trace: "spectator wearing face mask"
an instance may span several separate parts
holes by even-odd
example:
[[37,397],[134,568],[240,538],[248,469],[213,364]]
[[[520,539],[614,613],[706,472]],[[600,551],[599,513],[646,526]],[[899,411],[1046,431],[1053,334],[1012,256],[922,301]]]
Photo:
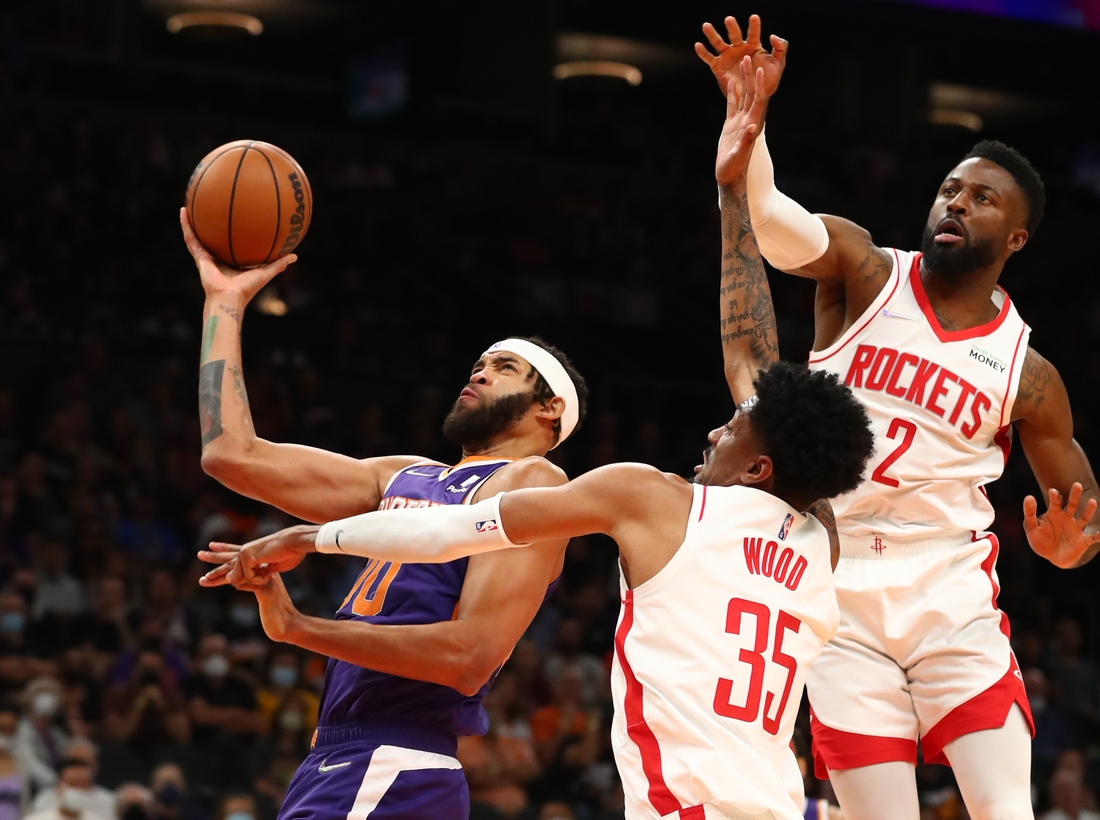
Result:
[[97,813],[94,809],[94,798],[92,790],[93,780],[92,768],[86,761],[75,758],[63,758],[58,765],[57,801],[53,807],[28,814],[25,820],[112,820],[114,814],[105,816]]
[[121,785],[115,790],[116,806],[116,820],[151,820],[154,811],[155,801],[154,795],[150,789],[138,783],[129,782]]
[[154,797],[152,820],[206,820],[189,791],[182,768],[174,763],[163,763],[154,770],[150,778],[150,784]]
[[222,785],[228,785],[232,770],[247,758],[251,745],[264,728],[263,715],[257,707],[255,693],[250,685],[232,673],[226,637],[219,635],[208,635],[200,641],[195,664],[196,672],[189,682],[189,711],[193,727],[194,741],[212,765],[212,774],[222,779]]
[[299,654],[290,648],[278,647],[273,649],[268,662],[267,684],[259,689],[256,694],[257,706],[263,717],[265,733],[269,735],[276,729],[295,731],[303,730],[310,736],[316,727],[319,701],[316,695],[301,686],[301,666]]
[[57,768],[69,741],[69,736],[57,723],[63,705],[61,685],[55,678],[39,677],[27,684],[23,692],[24,714],[16,733],[16,746],[28,767],[27,772],[31,787],[34,792],[54,786],[58,781]]
[[[95,744],[84,738],[76,738],[69,743],[65,750],[65,760],[83,762],[87,765],[92,783],[88,788],[88,807],[93,813],[108,820],[116,815],[116,800],[114,792],[95,784],[98,771],[98,754]],[[61,784],[51,789],[42,790],[35,798],[32,805],[32,811],[38,813],[58,807],[61,793]]]
[[51,664],[40,657],[43,653],[27,633],[27,605],[22,595],[11,589],[0,592],[0,689],[16,689],[32,678],[48,673]]
[[251,795],[244,793],[227,794],[220,802],[215,820],[257,820],[257,808],[255,800]]

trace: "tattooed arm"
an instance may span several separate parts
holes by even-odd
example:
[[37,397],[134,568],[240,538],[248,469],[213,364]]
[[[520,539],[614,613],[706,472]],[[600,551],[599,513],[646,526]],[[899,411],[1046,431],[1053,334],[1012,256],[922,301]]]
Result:
[[831,565],[834,571],[839,559],[839,552],[840,548],[834,512],[828,499],[820,499],[809,506],[805,511],[818,519],[826,529],[829,535]]
[[217,264],[194,236],[184,211],[180,213],[185,239],[199,269],[206,295],[199,375],[199,406],[202,442],[202,466],[206,472],[231,490],[277,507],[297,517],[314,522],[323,522],[376,509],[389,478],[397,471],[422,459],[410,456],[359,460],[311,447],[271,442],[256,436],[243,376],[240,336],[245,307],[254,295],[296,258],[292,255],[250,271],[235,271]]
[[1030,347],[1025,356],[1012,416],[1018,430],[1022,446],[1042,491],[1048,499],[1047,512],[1038,517],[1036,499],[1031,495],[1024,500],[1025,530],[1032,549],[1059,567],[1068,568],[1088,563],[1100,549],[1100,521],[1090,519],[1100,497],[1095,476],[1087,457],[1073,436],[1073,418],[1066,389],[1056,369]]

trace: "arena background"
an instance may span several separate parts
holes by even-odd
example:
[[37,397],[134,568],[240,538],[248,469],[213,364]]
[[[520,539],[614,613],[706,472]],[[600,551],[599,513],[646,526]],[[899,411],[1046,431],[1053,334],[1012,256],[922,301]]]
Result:
[[[244,335],[246,377],[258,434],[364,456],[403,452],[456,459],[438,429],[471,364],[487,344],[510,333],[542,335],[572,355],[592,387],[593,410],[581,433],[554,455],[572,475],[611,461],[636,458],[685,475],[698,460],[706,432],[729,416],[717,331],[718,223],[712,159],[724,109],[712,77],[691,51],[702,21],[756,12],[792,45],[788,71],[768,116],[779,186],[812,209],[836,213],[866,225],[880,244],[915,247],[938,180],[977,138],[1001,138],[1024,150],[1045,177],[1047,217],[1026,250],[1009,262],[1003,282],[1034,329],[1032,344],[1061,370],[1075,408],[1078,440],[1100,459],[1100,288],[1096,258],[1100,203],[1100,37],[1095,3],[957,3],[986,15],[886,2],[694,2],[543,0],[509,4],[307,2],[303,0],[7,0],[0,16],[0,820],[51,808],[61,758],[98,756],[96,819],[270,820],[312,733],[320,659],[278,651],[263,637],[250,596],[198,589],[194,549],[211,538],[246,539],[289,523],[284,515],[228,493],[200,471],[196,392],[202,292],[175,216],[191,169],[209,149],[235,138],[265,139],[290,151],[307,170],[315,196],[313,223],[297,263],[250,307]],[[491,696],[492,734],[460,748],[481,817],[616,818],[623,810],[609,748],[606,670],[618,604],[613,545],[588,538],[570,546],[563,582],[516,651]],[[991,492],[999,513],[1001,598],[1038,720],[1033,779],[1037,810],[1071,818],[1100,789],[1097,565],[1061,573],[1032,555],[1021,533],[1020,499],[1037,488],[1018,451]],[[287,579],[301,609],[331,614],[359,570],[352,562],[316,557]],[[784,357],[803,361],[811,341],[812,283],[772,275]],[[166,29],[169,16],[209,6],[255,14],[263,34]],[[918,770],[926,817],[965,817],[947,768]],[[641,84],[608,77],[553,78],[555,65],[597,57],[639,68]],[[213,656],[230,661],[229,677],[217,677]],[[811,793],[829,796],[828,784],[809,780]]]

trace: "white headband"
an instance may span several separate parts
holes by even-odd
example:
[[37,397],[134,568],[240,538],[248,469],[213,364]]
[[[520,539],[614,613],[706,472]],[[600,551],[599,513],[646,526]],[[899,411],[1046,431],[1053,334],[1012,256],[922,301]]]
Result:
[[579,400],[576,387],[568,373],[556,357],[540,346],[525,340],[511,338],[494,343],[483,355],[501,352],[510,352],[520,356],[530,363],[544,379],[554,394],[564,400],[565,406],[561,419],[561,431],[555,447],[565,441],[574,430],[579,420]]

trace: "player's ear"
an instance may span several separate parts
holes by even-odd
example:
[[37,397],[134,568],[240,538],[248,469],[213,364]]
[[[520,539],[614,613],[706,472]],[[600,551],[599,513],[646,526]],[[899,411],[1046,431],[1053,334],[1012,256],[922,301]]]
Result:
[[774,465],[769,455],[760,454],[743,470],[740,483],[744,486],[748,486],[766,490],[771,486],[774,475]]
[[1008,247],[1011,252],[1017,252],[1021,250],[1027,242],[1029,234],[1027,230],[1023,228],[1016,228],[1009,234]]
[[537,412],[538,417],[549,420],[554,420],[558,419],[563,415],[565,407],[565,400],[561,397],[556,396],[549,400],[540,402]]

